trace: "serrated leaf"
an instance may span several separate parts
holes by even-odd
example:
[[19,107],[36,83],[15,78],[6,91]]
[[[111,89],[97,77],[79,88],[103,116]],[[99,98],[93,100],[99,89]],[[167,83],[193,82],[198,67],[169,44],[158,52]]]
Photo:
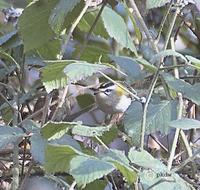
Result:
[[105,132],[108,132],[110,128],[109,126],[103,127],[100,126],[92,127],[87,126],[83,125],[77,125],[73,127],[72,130],[72,134],[77,135],[88,137],[102,136]]
[[41,70],[41,78],[42,82],[45,87],[45,88],[48,93],[52,91],[54,89],[63,88],[67,83],[68,82],[67,77],[64,73],[64,71],[63,71],[66,66],[67,65],[73,62],[71,61],[67,61],[68,60],[64,61],[57,61],[46,66]]
[[100,190],[105,189],[107,185],[107,181],[102,179],[100,180],[96,180],[91,183],[87,184],[85,188],[83,189],[86,190],[95,190],[93,189],[97,190]]
[[63,172],[68,172],[70,168],[70,163],[71,159],[80,154],[80,152],[79,151],[75,149],[70,146],[66,145],[47,145],[47,147],[45,153],[45,158],[46,162],[45,163],[45,168],[48,173]]
[[134,52],[135,54],[136,55],[137,55],[137,51],[133,42],[131,38],[126,25],[122,17],[110,8],[109,7],[105,7],[101,15],[104,23],[104,25],[107,31],[110,36],[111,37],[115,39],[123,48],[127,48]]
[[0,125],[0,149],[6,148],[5,147],[9,144],[19,143],[18,141],[20,138],[23,139],[21,138],[27,135],[22,131],[23,130],[17,127],[12,127]]
[[72,11],[73,9],[81,0],[72,0],[74,1],[68,0],[60,0],[56,5],[54,8],[53,10],[52,8],[51,14],[49,18],[49,22],[54,32],[58,34],[61,30],[64,22],[65,21],[65,17],[69,14],[68,13]]
[[48,23],[48,21],[50,14],[52,10],[55,6],[58,1],[59,0],[39,0],[33,2],[27,7],[24,10],[22,14],[19,18],[19,30],[21,34],[24,44],[25,50],[26,52],[35,48],[37,48],[47,42],[52,38],[53,38],[54,34]]
[[162,75],[165,81],[169,87],[177,92],[181,92],[183,96],[183,97],[187,98],[195,103],[195,104],[200,105],[200,95],[199,97],[200,92],[200,88],[196,87],[194,86],[196,85],[192,85],[180,79],[178,79],[167,73],[163,73]]
[[196,129],[200,128],[200,121],[194,119],[184,118],[182,119],[180,119],[172,121],[169,123],[169,126],[174,128],[178,128],[183,130]]
[[101,44],[99,43],[94,43],[96,44],[93,43],[92,45],[88,44],[86,46],[84,49],[84,50],[81,49],[83,48],[82,44],[80,45],[75,46],[75,50],[73,54],[73,57],[76,57],[77,54],[78,56],[80,52],[83,51],[82,53],[80,59],[83,60],[93,63],[94,62],[98,62],[100,57],[101,57],[101,61],[103,62],[107,62],[109,60],[107,55],[109,52],[110,51],[108,47],[101,47]]
[[68,65],[64,68],[64,72],[68,78],[71,82],[75,82],[81,80],[82,80],[100,71],[103,71],[109,68],[108,66],[100,64],[92,64],[82,61],[74,63]]
[[150,154],[146,151],[144,150],[138,150],[140,151],[133,149],[135,148],[131,148],[128,154],[129,160],[130,158],[131,163],[135,164],[146,169],[151,169],[157,171],[157,172],[164,171],[168,168],[167,167],[157,159],[156,159]]
[[110,144],[114,139],[118,137],[118,129],[115,127],[111,127],[109,131],[103,134],[100,138],[106,145]]
[[200,60],[192,56],[187,55],[185,56],[195,67],[196,68],[199,70],[200,70]]
[[[149,170],[144,170],[140,172],[140,181],[144,189],[151,189],[153,186],[153,190],[158,190],[162,189],[175,190],[179,189],[182,190],[194,190],[194,188],[180,177],[179,175],[172,173],[166,170],[167,171],[160,172],[156,172]],[[162,175],[165,176],[167,177],[162,177]]]
[[102,159],[108,162],[110,162],[114,164],[116,168],[117,169],[121,172],[124,177],[125,177],[129,184],[131,184],[137,180],[137,175],[135,171],[130,167],[128,158],[126,157],[124,152],[117,150],[108,150],[103,154],[101,155]]
[[70,163],[70,173],[74,178],[79,185],[84,186],[89,183],[95,181],[93,180],[99,179],[105,175],[106,175],[113,171],[114,169],[113,165],[112,164],[98,159],[94,157],[84,156],[77,156],[73,158]]
[[137,62],[135,60],[128,57],[123,56],[119,56],[109,55],[110,59],[114,61],[127,75],[128,76],[127,78],[130,82],[134,82],[136,80],[142,80],[144,77],[144,73],[143,73],[141,68]]
[[144,68],[148,71],[152,73],[155,73],[157,70],[157,68],[153,65],[143,58],[136,58],[135,61],[144,66]]
[[42,127],[41,132],[42,136],[46,139],[49,140],[58,139],[63,136],[63,135],[67,133],[67,131],[77,125],[79,125],[78,123],[74,122],[51,122],[51,121],[47,123]]
[[[155,133],[155,132],[159,131],[162,133],[167,134],[169,128],[168,125],[169,122],[176,119],[177,111],[177,102],[175,101],[163,101],[158,104],[149,104],[147,115],[147,119],[146,128],[145,134]],[[141,104],[137,102],[133,102],[127,111],[123,121],[124,123],[124,127],[125,131],[132,139],[135,146],[139,146],[140,144],[141,125],[142,119],[143,110]]]
[[186,63],[188,62],[186,58],[181,54],[173,50],[169,49],[167,50],[165,50],[158,53],[154,55],[152,59],[150,61],[151,63],[155,63],[155,62],[160,60],[162,58],[169,56],[173,56],[181,58]]
[[151,9],[161,7],[170,2],[172,1],[169,0],[147,0],[146,3],[146,7],[147,9]]
[[[83,17],[77,26],[82,32],[86,32],[86,33],[90,30],[91,26],[95,20],[98,14],[99,10],[95,11],[89,12],[87,12]],[[108,38],[108,36],[107,32],[104,27],[103,22],[101,16],[96,23],[96,24],[91,34],[103,37],[104,38]]]

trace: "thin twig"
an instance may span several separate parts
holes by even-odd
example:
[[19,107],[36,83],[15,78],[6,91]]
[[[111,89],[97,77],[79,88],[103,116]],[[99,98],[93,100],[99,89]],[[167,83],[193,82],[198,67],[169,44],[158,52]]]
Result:
[[103,72],[99,71],[99,73],[107,79],[115,84],[124,90],[128,93],[134,98],[138,101],[141,101],[141,98],[136,95],[129,90],[119,83],[115,81],[105,74]]
[[[147,111],[150,100],[153,93],[153,91],[154,89],[159,76],[160,68],[162,64],[162,61],[158,64],[156,73],[155,73],[149,88],[149,91],[146,99],[146,103],[144,105],[142,120],[141,129],[141,139],[140,137],[141,143],[141,149],[145,148],[144,147],[144,140],[146,124],[147,115]],[[172,20],[171,25],[170,23],[169,29],[167,34],[167,38],[165,44],[164,49],[165,51],[169,42],[169,39],[171,35],[173,28],[175,24],[176,19],[179,12],[179,8],[178,7],[174,14]],[[180,0],[177,2],[179,3],[182,1]]]
[[171,1],[169,6],[165,14],[163,19],[162,20],[159,30],[159,32],[156,38],[156,41],[159,42],[160,40],[161,34],[163,30],[163,28],[165,24],[170,11],[172,6],[172,1]]
[[63,43],[63,47],[61,51],[60,59],[62,59],[63,55],[64,55],[65,49],[71,37],[74,30],[80,21],[83,16],[86,12],[92,0],[87,0],[84,7],[79,15],[75,21],[72,25],[71,28],[70,28],[65,40],[64,45]]
[[33,160],[31,160],[29,164],[30,164],[27,172],[26,173],[24,178],[21,183],[19,190],[25,190],[25,186],[28,179],[30,175],[31,171],[33,168],[33,167],[35,164]]
[[87,34],[87,35],[79,52],[78,51],[78,55],[76,57],[77,59],[81,59],[80,58],[89,40],[89,38],[97,23],[101,15],[103,10],[107,3],[107,0],[104,0],[102,5],[98,13],[98,14],[95,19]]
[[99,141],[99,142],[105,149],[109,150],[109,147],[97,136],[94,137]]
[[149,31],[139,11],[137,7],[137,5],[136,5],[134,0],[129,0],[132,10],[133,8],[133,13],[134,15],[138,20],[141,26],[142,32],[143,30],[146,36],[150,42],[152,46],[152,47],[157,54],[158,52],[158,48]]
[[53,122],[56,118],[57,114],[59,110],[63,105],[65,101],[65,99],[67,95],[68,89],[68,85],[66,85],[64,89],[64,91],[61,98],[59,103],[58,106],[57,106],[55,111],[51,119]]
[[194,160],[198,155],[199,157],[200,151],[200,149],[198,149],[193,155],[193,156],[188,158],[185,160],[179,165],[173,169],[171,170],[174,172],[176,172],[180,170],[184,167],[190,162]]
[[12,173],[13,177],[11,187],[12,190],[17,190],[19,186],[19,145],[18,147],[19,143],[19,139],[18,141],[14,143],[13,154],[13,166]]

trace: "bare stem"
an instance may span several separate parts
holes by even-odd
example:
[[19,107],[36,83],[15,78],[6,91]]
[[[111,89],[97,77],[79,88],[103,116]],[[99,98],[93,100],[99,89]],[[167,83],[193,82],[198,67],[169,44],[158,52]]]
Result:
[[[160,64],[158,64],[156,73],[155,73],[149,88],[149,91],[147,97],[145,105],[144,103],[144,108],[143,112],[141,128],[141,139],[140,137],[141,143],[141,149],[145,148],[144,147],[144,140],[146,124],[147,111],[150,100],[153,93],[153,91],[154,89],[159,76],[160,68],[162,64],[162,60],[161,62],[158,63]],[[175,24],[176,19],[179,12],[180,7],[179,9],[178,7],[174,14],[172,20],[171,25],[170,23],[169,29],[167,33],[166,42],[165,40],[164,50],[166,50],[173,28]],[[180,0],[177,2],[179,3],[182,1]]]
[[64,45],[63,43],[63,47],[61,51],[60,59],[62,59],[63,55],[64,55],[65,49],[71,37],[74,30],[80,21],[83,16],[86,12],[92,0],[87,0],[83,9],[75,21],[72,25],[71,28],[70,28],[65,40]]

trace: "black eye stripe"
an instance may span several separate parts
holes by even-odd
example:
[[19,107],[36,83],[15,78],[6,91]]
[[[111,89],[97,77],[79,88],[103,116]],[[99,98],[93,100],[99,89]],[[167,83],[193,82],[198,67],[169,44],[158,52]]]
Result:
[[100,85],[100,88],[107,88],[114,85],[114,83],[110,82],[106,83],[104,83]]

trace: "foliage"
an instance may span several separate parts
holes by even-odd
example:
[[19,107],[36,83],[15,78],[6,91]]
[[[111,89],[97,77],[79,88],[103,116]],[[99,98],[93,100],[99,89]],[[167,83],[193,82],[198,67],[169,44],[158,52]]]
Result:
[[[25,1],[21,4],[17,0],[14,4],[0,1],[0,154],[1,185],[7,183],[10,189],[30,189],[26,184],[27,176],[44,174],[50,177],[64,189],[104,189],[109,186],[113,189],[182,189],[187,190],[199,188],[199,164],[198,155],[200,148],[198,143],[200,123],[199,119],[200,93],[199,77],[200,63],[199,55],[200,31],[199,24],[200,12],[199,7],[191,2],[187,5],[178,0],[174,5],[174,1],[164,0],[129,0],[125,1],[119,0],[96,1],[84,0],[33,0]],[[122,117],[115,115],[111,117],[105,113],[101,112],[96,105],[94,92],[102,81],[114,81],[118,85],[126,89],[127,96],[131,97],[133,101]],[[23,7],[23,12],[15,8],[10,7]],[[180,42],[184,48],[179,47]]]

